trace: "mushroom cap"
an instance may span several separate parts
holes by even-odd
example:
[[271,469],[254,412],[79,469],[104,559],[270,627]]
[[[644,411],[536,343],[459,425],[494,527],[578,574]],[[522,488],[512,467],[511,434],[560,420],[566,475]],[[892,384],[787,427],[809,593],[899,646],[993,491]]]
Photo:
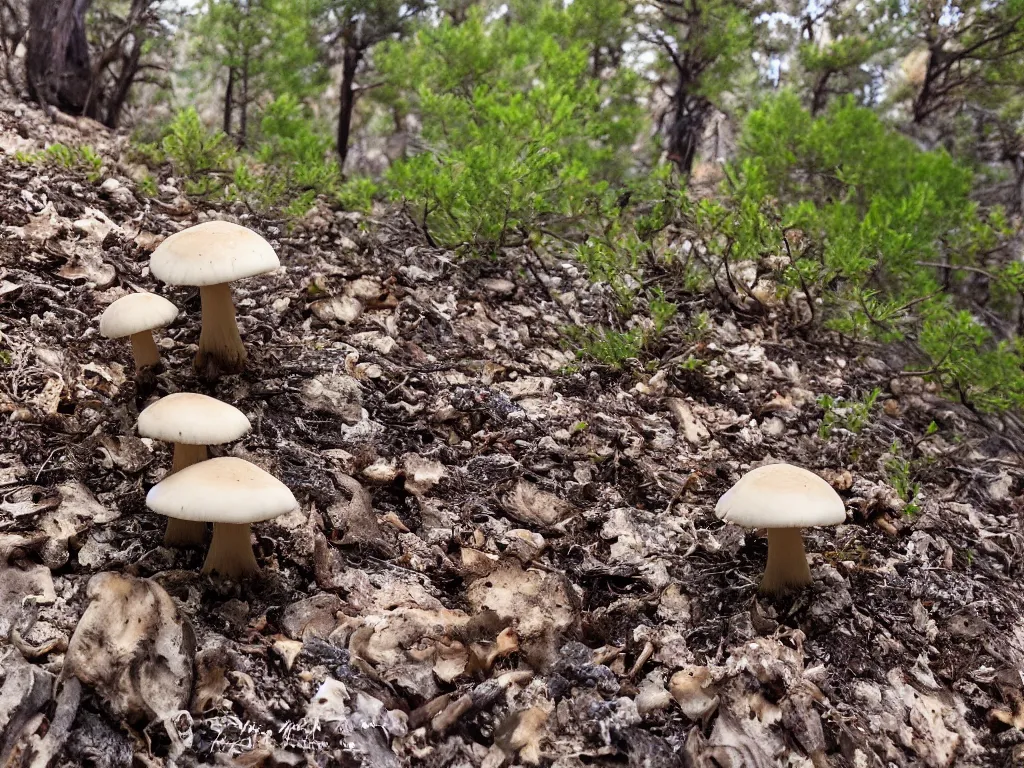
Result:
[[178,314],[178,308],[166,298],[152,293],[142,292],[126,295],[110,304],[100,317],[100,333],[107,338],[119,338],[166,326],[175,320]]
[[169,476],[150,489],[146,499],[147,506],[153,511],[176,519],[218,523],[245,524],[268,520],[296,509],[298,505],[291,491],[281,482],[254,464],[236,457],[220,457],[194,464]]
[[248,418],[237,408],[211,397],[196,393],[174,393],[161,398],[143,410],[139,416],[137,426],[140,436],[171,442],[193,445],[216,445],[235,441],[252,429]]
[[822,478],[806,469],[783,463],[777,463],[759,467],[747,473],[719,499],[715,509],[716,516],[724,521],[752,528],[800,528],[808,526],[842,524],[846,518],[844,503],[834,489]]
[[185,229],[168,237],[154,251],[150,260],[150,269],[153,276],[165,283],[173,285],[205,286],[219,284],[272,271],[280,266],[279,259],[270,244],[257,233],[245,227],[224,221],[213,220]]

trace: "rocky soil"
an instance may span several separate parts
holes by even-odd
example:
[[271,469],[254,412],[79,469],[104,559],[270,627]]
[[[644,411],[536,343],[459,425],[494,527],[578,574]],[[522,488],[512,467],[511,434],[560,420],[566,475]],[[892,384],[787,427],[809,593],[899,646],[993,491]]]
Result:
[[[1024,764],[1024,482],[1019,433],[1011,422],[979,417],[890,365],[882,351],[792,330],[784,316],[736,316],[711,293],[684,304],[658,365],[614,370],[576,360],[559,329],[602,322],[612,299],[564,255],[511,252],[496,260],[471,260],[430,246],[398,209],[365,215],[318,208],[294,223],[188,198],[174,179],[163,178],[158,198],[144,198],[118,161],[124,141],[88,125],[53,125],[29,107],[0,106],[0,391],[0,766],[507,766],[1003,766]],[[170,467],[170,446],[137,437],[134,420],[150,399],[176,391],[201,391],[238,406],[254,424],[249,437],[213,452],[246,457],[284,480],[300,501],[299,511],[254,527],[261,577],[238,585],[200,575],[204,552],[161,547],[164,519],[146,510],[145,493]],[[279,250],[281,270],[235,284],[239,323],[251,357],[245,373],[206,384],[191,372],[200,315],[197,291],[160,286],[147,272],[148,255],[166,235],[209,218],[226,218],[257,230]],[[846,525],[806,532],[815,584],[797,595],[767,599],[756,594],[767,546],[761,534],[720,523],[712,513],[716,500],[745,470],[780,459],[816,470],[841,494],[849,511]],[[136,381],[127,342],[100,337],[96,318],[117,297],[138,289],[161,293],[182,308],[178,321],[159,335],[163,372]],[[12,157],[54,141],[91,144],[108,159],[99,176]],[[821,395],[859,399],[876,386],[882,391],[866,425],[856,432],[842,415],[823,438]],[[689,322],[701,311],[711,319],[699,335]]]

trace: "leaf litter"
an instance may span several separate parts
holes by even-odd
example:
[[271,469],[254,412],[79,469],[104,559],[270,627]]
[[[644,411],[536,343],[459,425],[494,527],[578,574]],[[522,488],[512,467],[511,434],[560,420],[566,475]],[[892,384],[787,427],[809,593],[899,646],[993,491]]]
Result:
[[[185,197],[170,178],[156,200],[140,196],[115,158],[105,165],[106,187],[64,169],[22,165],[2,155],[0,266],[0,765],[163,765],[586,766],[998,766],[1024,763],[1024,600],[1020,589],[1024,502],[1019,426],[969,412],[863,350],[786,334],[785,326],[740,322],[704,296],[680,312],[709,312],[703,367],[617,372],[575,362],[552,330],[567,317],[596,322],[608,297],[552,254],[541,267],[546,287],[519,279],[513,251],[496,260],[464,261],[429,245],[401,212],[337,213],[322,205],[298,227]],[[238,406],[253,422],[250,436],[217,452],[248,458],[281,478],[301,501],[298,512],[254,528],[261,576],[244,584],[221,583],[199,575],[203,553],[162,547],[163,521],[145,510],[144,495],[169,467],[169,447],[134,435],[137,413],[154,397],[177,391],[203,391]],[[251,357],[246,373],[209,385],[195,379],[190,364],[199,330],[197,293],[158,285],[148,276],[147,257],[164,236],[211,217],[255,228],[276,246],[285,269],[238,285],[239,323]],[[767,550],[763,537],[716,521],[713,504],[742,472],[779,459],[817,470],[844,498],[851,516],[843,527],[805,532],[815,583],[790,599],[762,599],[755,591]],[[139,288],[163,293],[183,309],[159,340],[165,368],[146,380],[128,378],[128,348],[99,336],[95,320],[110,301]],[[878,386],[884,406],[861,432],[839,429],[822,439],[819,394],[852,396]],[[913,500],[893,459],[896,442],[915,451]],[[38,142],[83,140],[74,129],[39,117]],[[108,158],[118,157],[123,140],[98,134],[87,137]],[[0,105],[2,130],[13,131],[10,106]]]

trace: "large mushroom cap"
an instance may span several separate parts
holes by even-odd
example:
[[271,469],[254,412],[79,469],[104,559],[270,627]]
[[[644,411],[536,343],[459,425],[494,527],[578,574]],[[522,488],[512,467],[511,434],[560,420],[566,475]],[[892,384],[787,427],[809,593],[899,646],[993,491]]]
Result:
[[797,528],[821,525],[838,525],[846,520],[844,503],[832,487],[819,476],[805,469],[784,463],[777,463],[756,468],[742,477],[717,503],[715,513],[721,520],[751,528]]
[[214,220],[197,225],[171,235],[158,246],[151,256],[150,267],[153,276],[165,283],[173,285],[208,286],[225,283],[275,270],[281,265],[271,245],[256,232],[229,222]]
[[167,299],[155,294],[143,292],[127,295],[111,303],[102,314],[100,320],[100,333],[107,338],[120,338],[166,326],[175,320],[178,314],[178,308]]
[[146,499],[147,506],[153,511],[176,519],[231,524],[246,524],[268,520],[296,509],[298,504],[290,490],[281,482],[252,463],[236,457],[220,457],[197,463],[171,475],[150,489]]
[[140,436],[171,442],[193,445],[217,445],[237,440],[248,432],[251,426],[247,416],[235,407],[211,397],[196,393],[175,393],[164,397],[149,406],[140,413],[137,426]]

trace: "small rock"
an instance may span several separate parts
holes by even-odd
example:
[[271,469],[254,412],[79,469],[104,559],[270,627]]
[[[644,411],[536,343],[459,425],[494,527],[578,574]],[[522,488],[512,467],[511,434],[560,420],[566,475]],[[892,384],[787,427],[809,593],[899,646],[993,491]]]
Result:
[[513,295],[516,290],[516,284],[509,280],[500,278],[494,279],[484,279],[477,282],[484,290],[492,295],[506,297]]
[[325,323],[337,322],[344,324],[350,324],[356,321],[363,313],[363,305],[356,299],[349,296],[341,296],[314,302],[309,306],[318,320]]
[[290,638],[298,640],[305,640],[313,637],[325,640],[339,623],[335,615],[345,607],[340,598],[332,594],[323,593],[293,603],[286,608],[281,619],[281,626]]
[[326,373],[306,381],[302,386],[301,395],[304,405],[314,411],[331,413],[337,416],[345,423],[351,425],[359,423],[362,419],[362,396],[359,384],[353,377],[342,374]]
[[693,445],[699,445],[710,437],[710,433],[702,421],[695,416],[689,404],[680,398],[666,398],[665,403],[678,429],[686,441]]

